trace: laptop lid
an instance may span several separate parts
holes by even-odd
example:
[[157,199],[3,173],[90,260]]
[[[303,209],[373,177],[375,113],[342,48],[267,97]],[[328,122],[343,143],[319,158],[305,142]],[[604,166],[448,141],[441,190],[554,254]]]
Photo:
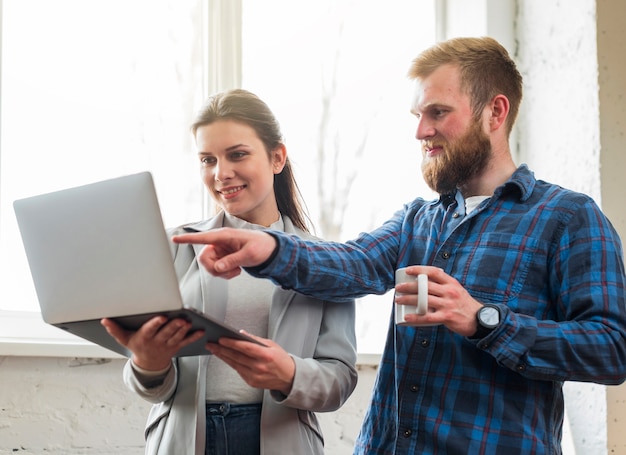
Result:
[[14,208],[44,321],[51,324],[129,315],[153,311],[182,309],[182,302],[151,174],[144,172],[14,201]]
[[183,306],[169,244],[160,211],[152,177],[149,171],[13,201],[14,208],[44,321],[126,356],[132,354],[112,338],[100,324],[102,318],[112,318],[127,329],[136,330],[145,322],[156,315],[165,315],[171,318],[184,318],[192,323],[192,330],[202,330],[206,333],[199,341],[182,349],[177,356],[210,354],[204,347],[208,341],[214,342],[223,336],[257,342],[239,331],[196,310]]

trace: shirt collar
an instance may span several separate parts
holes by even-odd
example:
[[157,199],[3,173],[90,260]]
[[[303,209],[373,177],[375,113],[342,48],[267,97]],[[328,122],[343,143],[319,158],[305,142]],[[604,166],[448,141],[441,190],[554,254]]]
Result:
[[242,219],[228,213],[224,213],[224,217],[223,224],[224,227],[230,227],[242,229],[260,230],[267,229],[279,231],[284,231],[284,224],[282,216],[279,214],[278,220],[273,223],[268,227],[256,224],[250,223]]
[[450,205],[457,201],[456,200],[457,191],[453,191],[455,192],[440,195],[439,200],[442,205],[447,209]]
[[183,229],[188,232],[201,232],[222,227],[230,227],[248,229],[255,229],[259,230],[266,229],[270,229],[280,231],[286,231],[285,221],[281,213],[278,220],[270,226],[266,228],[266,227],[249,223],[241,219],[222,211],[220,211],[214,216],[206,220],[201,221],[184,225]]
[[536,180],[533,172],[528,167],[526,164],[520,165],[507,182],[506,182],[494,192],[494,196],[498,197],[505,194],[509,194],[518,193],[519,199],[523,202],[528,200],[531,196],[536,184]]
[[[516,170],[509,179],[509,180],[495,190],[493,197],[496,198],[506,194],[512,194],[517,193],[521,202],[529,199],[534,189],[536,182],[533,172],[528,167],[526,164],[521,164]],[[458,190],[451,193],[440,195],[439,200],[446,208],[456,201],[458,202],[457,194]]]

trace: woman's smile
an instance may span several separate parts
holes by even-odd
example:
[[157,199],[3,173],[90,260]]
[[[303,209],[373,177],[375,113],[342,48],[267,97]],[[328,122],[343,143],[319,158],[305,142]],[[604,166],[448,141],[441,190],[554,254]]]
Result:
[[237,186],[233,186],[222,188],[223,189],[216,191],[220,194],[226,199],[230,199],[236,197],[241,191],[245,189],[247,185],[241,185]]

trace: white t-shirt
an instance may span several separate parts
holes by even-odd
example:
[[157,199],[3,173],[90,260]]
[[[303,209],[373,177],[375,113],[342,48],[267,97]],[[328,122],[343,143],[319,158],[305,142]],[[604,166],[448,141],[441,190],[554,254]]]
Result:
[[[238,277],[228,280],[228,294],[225,320],[226,324],[264,338],[268,338],[268,323],[272,296],[275,286],[270,280],[256,278],[243,271]],[[262,403],[263,390],[250,387],[240,376],[237,372],[217,357],[209,356],[206,389],[206,402],[225,402],[239,404]],[[266,227],[252,224],[231,215],[225,214],[224,227],[230,227],[246,229],[264,229]],[[284,231],[284,224],[281,216],[276,222],[268,227],[273,230]]]

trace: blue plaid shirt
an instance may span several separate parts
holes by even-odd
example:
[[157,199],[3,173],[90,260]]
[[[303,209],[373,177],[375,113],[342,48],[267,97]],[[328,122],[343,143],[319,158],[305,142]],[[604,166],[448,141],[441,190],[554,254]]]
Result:
[[626,285],[622,248],[618,235],[590,197],[538,180],[524,165],[470,215],[459,217],[464,211],[453,194],[431,202],[419,198],[407,205],[379,228],[348,243],[310,243],[278,232],[279,248],[275,259],[260,269],[250,270],[258,276],[272,277],[277,284],[325,299],[344,300],[372,293],[381,294],[394,287],[394,270],[407,265],[420,264],[438,266],[457,279],[477,301],[499,305],[503,318],[501,325],[484,339],[475,340],[455,334],[443,326],[420,328],[395,326],[392,319],[371,402],[354,449],[356,454],[560,454],[564,410],[562,381],[583,381],[617,385],[626,379]]

